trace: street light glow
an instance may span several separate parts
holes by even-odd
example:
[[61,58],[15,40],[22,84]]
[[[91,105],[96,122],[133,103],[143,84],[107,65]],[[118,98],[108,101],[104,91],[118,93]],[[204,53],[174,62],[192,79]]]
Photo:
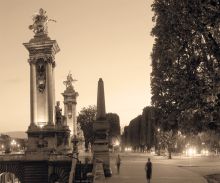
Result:
[[130,147],[125,147],[125,152],[131,152],[132,150],[132,148]]
[[195,147],[188,147],[190,148],[186,149],[186,155],[191,157],[196,155],[197,150],[196,149]]
[[17,144],[17,142],[13,139],[11,142],[12,147],[13,146]]
[[206,156],[210,155],[209,154],[209,151],[206,149],[202,149],[201,151],[201,155]]
[[114,144],[115,146],[119,146],[120,144],[119,140],[116,140]]

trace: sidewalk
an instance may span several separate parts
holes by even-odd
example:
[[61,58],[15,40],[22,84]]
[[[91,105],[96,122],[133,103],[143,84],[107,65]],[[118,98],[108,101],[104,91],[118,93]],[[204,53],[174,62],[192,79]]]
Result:
[[[153,168],[152,183],[207,183],[207,181],[202,177],[197,174],[192,172],[185,169],[170,165],[168,165],[160,164],[156,162],[154,163],[153,164]],[[147,182],[145,176],[145,169],[144,171],[145,162],[137,161],[132,161],[132,156],[131,158],[122,160],[121,170],[120,175],[117,175],[115,165],[114,167],[113,161],[115,160],[112,160],[112,166],[113,175],[112,177],[107,179],[106,183],[143,183]]]

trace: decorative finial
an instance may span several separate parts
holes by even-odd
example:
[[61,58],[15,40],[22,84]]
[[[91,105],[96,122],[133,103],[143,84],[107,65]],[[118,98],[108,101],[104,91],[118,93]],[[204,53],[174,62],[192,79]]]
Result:
[[29,26],[30,27],[28,28],[32,30],[33,28],[33,33],[34,31],[35,35],[44,35],[48,33],[47,29],[48,27],[47,28],[47,23],[50,21],[56,22],[55,20],[49,19],[48,18],[46,14],[46,11],[41,8],[40,8],[38,13],[33,16],[33,24]]
[[73,85],[73,81],[74,82],[78,81],[75,79],[74,80],[70,71],[69,74],[67,76],[67,80],[62,83],[66,86],[66,89],[71,88],[69,89],[74,89]]

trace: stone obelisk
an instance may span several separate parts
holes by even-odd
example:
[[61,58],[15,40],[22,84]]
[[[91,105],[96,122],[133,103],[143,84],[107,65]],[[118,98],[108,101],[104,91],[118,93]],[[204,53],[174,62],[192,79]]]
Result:
[[105,100],[104,89],[104,84],[102,79],[100,78],[98,82],[98,87],[97,102],[97,113],[96,120],[105,120],[106,118]]
[[105,176],[111,176],[110,162],[109,151],[109,139],[108,135],[109,129],[109,124],[107,120],[106,119],[105,98],[104,91],[104,84],[102,79],[100,78],[98,82],[98,86],[97,105],[97,113],[96,120],[93,125],[93,129],[95,136],[95,138],[93,146],[93,155],[96,160],[103,162],[103,164]]

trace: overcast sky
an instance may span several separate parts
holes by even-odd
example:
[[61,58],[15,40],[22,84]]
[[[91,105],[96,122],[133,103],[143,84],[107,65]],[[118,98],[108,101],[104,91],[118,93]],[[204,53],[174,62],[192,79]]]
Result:
[[0,0],[0,20],[1,24],[0,33],[0,88],[0,132],[10,131],[27,130],[30,120],[30,104],[29,74],[28,53],[22,44],[29,41],[33,36],[33,32],[27,28],[32,22],[32,15],[37,12],[41,8],[45,9],[49,18],[57,20],[56,23],[50,22],[48,26],[49,35],[52,39],[56,39],[61,50],[56,56],[56,61],[57,65],[55,69],[56,91],[56,100],[63,101],[61,94],[65,87],[63,81],[70,70],[73,76],[79,81],[74,85],[79,94],[77,108],[78,113],[82,107],[96,104],[97,96],[97,83],[99,78],[102,77],[104,82],[106,101],[106,111],[116,113],[120,115],[121,126],[128,124],[133,118],[142,113],[142,110],[145,106],[150,105],[150,83],[151,61],[150,56],[154,39],[149,35],[153,25],[152,20],[151,4],[153,0],[43,0]]

